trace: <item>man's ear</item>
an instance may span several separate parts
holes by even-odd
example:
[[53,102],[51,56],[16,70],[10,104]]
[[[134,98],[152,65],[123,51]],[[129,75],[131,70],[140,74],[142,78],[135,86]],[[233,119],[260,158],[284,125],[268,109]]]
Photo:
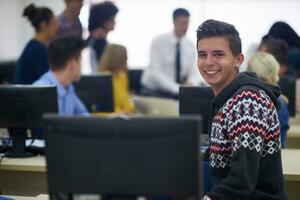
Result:
[[68,67],[69,65],[70,70],[73,70],[76,66],[76,65],[75,61],[76,63],[75,59],[70,59],[67,63]]
[[244,60],[244,55],[241,53],[236,56],[236,60],[235,67],[238,68],[240,67]]

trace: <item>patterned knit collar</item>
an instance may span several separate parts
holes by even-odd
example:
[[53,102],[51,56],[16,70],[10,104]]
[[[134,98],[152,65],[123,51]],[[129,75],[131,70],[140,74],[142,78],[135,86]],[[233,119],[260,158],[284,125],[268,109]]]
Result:
[[214,106],[217,110],[218,109],[225,104],[227,100],[235,94],[239,89],[243,87],[243,88],[247,87],[252,88],[261,89],[265,91],[271,99],[276,107],[277,108],[279,108],[280,104],[277,99],[280,95],[281,94],[280,89],[280,87],[272,85],[267,84],[262,81],[257,77],[255,73],[249,72],[240,72],[234,80],[217,95],[214,100]]

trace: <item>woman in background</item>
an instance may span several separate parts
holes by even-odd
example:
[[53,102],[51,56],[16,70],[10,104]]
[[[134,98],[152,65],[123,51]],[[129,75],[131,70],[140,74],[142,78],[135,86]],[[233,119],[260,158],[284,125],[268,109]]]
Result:
[[[279,64],[273,55],[266,52],[256,52],[251,58],[248,63],[248,71],[251,71],[256,73],[259,78],[260,78],[267,83],[273,85],[277,85],[277,83],[279,79]],[[281,135],[281,147],[285,149],[286,143],[287,130],[289,129],[289,112],[287,106],[287,102],[286,98],[282,95],[277,99],[280,101],[280,109],[277,111],[280,123]]]
[[28,42],[23,51],[20,57],[17,62],[16,71],[15,84],[32,84],[35,80],[39,79],[42,74],[49,70],[48,58],[47,53],[47,45],[51,39],[55,36],[57,28],[56,20],[54,16],[52,11],[48,8],[44,7],[35,7],[35,4],[30,4],[25,8],[23,12],[23,16],[27,17],[31,24],[35,30],[35,34],[32,39]]
[[115,108],[115,112],[120,113],[131,113],[135,111],[135,107],[129,93],[129,88],[127,62],[127,52],[125,47],[121,45],[113,44],[108,44],[105,48],[99,63],[98,71],[103,71],[112,73],[113,83],[113,91]]
[[268,35],[272,36],[272,37],[281,39],[283,40],[287,43],[288,47],[288,54],[287,52],[288,60],[288,68],[287,73],[292,76],[296,77],[300,76],[300,37],[294,29],[288,24],[286,22],[278,21],[273,24],[270,29],[268,33]]

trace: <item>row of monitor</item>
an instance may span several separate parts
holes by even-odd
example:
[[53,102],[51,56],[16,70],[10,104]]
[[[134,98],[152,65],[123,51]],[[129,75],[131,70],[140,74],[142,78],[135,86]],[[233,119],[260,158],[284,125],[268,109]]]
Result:
[[[8,85],[0,87],[0,127],[9,129],[13,142],[14,156],[26,156],[24,143],[27,128],[43,127],[46,144],[46,153],[49,193],[51,198],[55,199],[57,194],[84,194],[88,193],[110,195],[132,195],[143,196],[164,195],[180,197],[200,197],[202,193],[200,147],[201,140],[200,136],[203,132],[203,123],[200,116],[173,118],[119,117],[114,118],[108,117],[71,117],[46,114],[42,120],[41,116],[45,113],[57,113],[57,95],[55,86],[27,86]],[[193,114],[200,104],[209,102],[211,92],[210,88],[181,88],[180,113]],[[197,95],[206,96],[202,103]],[[209,106],[204,106],[202,110],[208,110]],[[189,109],[191,105],[195,109]]]
[[[42,137],[34,135],[37,132],[43,132],[41,131],[33,131],[37,128],[43,127],[43,123],[41,117],[43,113],[57,113],[58,111],[56,88],[53,86],[31,86],[4,85],[0,87],[0,128],[8,128],[11,137],[13,141],[13,146],[12,151],[14,154],[10,156],[21,157],[26,156],[25,150],[25,139],[27,135],[27,129],[32,129],[33,138]],[[203,116],[203,133],[208,134],[208,126],[207,128],[210,106],[213,96],[211,88],[207,87],[182,87],[180,90],[179,109],[181,115],[190,114],[197,114]],[[97,85],[91,88],[91,84],[98,84],[111,79],[112,78],[106,75],[98,80],[94,77],[90,76],[83,80],[85,84],[76,87],[83,93],[78,92],[80,95],[87,104],[94,102],[100,102],[104,105],[108,105],[110,103],[104,104],[105,102],[100,99],[110,99],[113,95],[102,91],[98,92]],[[92,93],[98,93],[96,94],[90,95],[85,89],[90,89]]]

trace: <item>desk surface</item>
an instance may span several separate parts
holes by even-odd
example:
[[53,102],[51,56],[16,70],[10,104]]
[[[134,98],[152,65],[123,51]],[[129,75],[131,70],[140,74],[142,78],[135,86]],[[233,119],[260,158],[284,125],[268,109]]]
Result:
[[48,200],[49,198],[49,196],[45,194],[41,194],[43,195],[39,195],[35,197],[21,196],[10,196],[4,195],[4,197],[8,197],[13,199],[16,200]]
[[283,173],[286,181],[300,181],[300,150],[298,149],[285,149],[283,150],[282,151],[282,155]]
[[0,164],[0,170],[22,171],[37,172],[46,172],[46,166],[45,157],[43,156],[35,156],[37,157],[21,158],[3,158],[3,159]]
[[295,124],[290,124],[290,127],[288,131],[287,137],[290,138],[300,138],[300,123],[293,123]]
[[[4,158],[0,164],[0,170],[23,171],[42,172],[46,172],[46,168],[45,157],[41,156],[36,156],[38,157],[22,158],[13,159],[11,158]],[[282,151],[282,157],[283,169],[284,175],[286,180],[291,180],[300,181],[300,149],[285,149],[283,150]]]

